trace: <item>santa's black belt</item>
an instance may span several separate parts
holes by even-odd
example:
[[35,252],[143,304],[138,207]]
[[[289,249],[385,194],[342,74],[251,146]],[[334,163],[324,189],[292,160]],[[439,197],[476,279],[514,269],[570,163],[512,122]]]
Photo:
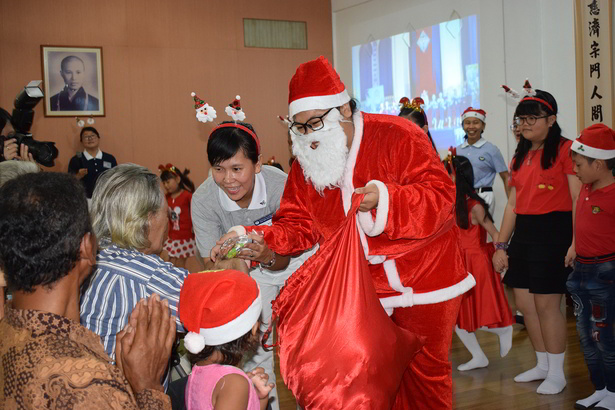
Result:
[[492,192],[493,190],[493,188],[491,187],[482,187],[480,188],[476,188],[476,190],[478,193],[487,192]]

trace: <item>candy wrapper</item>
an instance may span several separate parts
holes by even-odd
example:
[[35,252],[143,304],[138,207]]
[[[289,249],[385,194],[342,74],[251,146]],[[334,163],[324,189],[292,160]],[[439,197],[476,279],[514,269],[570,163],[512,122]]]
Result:
[[227,239],[222,245],[220,251],[221,256],[222,254],[222,259],[230,259],[235,258],[246,244],[254,242],[253,240],[246,235],[242,235]]

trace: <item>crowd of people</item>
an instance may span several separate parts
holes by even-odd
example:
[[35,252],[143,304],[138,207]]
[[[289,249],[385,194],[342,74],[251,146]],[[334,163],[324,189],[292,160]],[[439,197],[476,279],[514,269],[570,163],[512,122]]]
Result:
[[[290,82],[288,127],[293,157],[289,174],[263,163],[260,140],[253,126],[245,122],[238,95],[226,110],[233,120],[219,123],[208,136],[207,153],[212,175],[198,187],[173,164],[160,165],[158,174],[136,164],[121,164],[99,148],[100,135],[94,127],[84,127],[79,136],[85,150],[70,161],[68,173],[41,172],[26,148],[7,138],[0,167],[0,277],[2,309],[0,313],[1,400],[7,408],[279,409],[273,351],[262,340],[283,313],[275,300],[286,282],[311,256],[328,252],[343,260],[349,251],[327,248],[347,219],[356,217],[360,255],[369,266],[370,284],[348,281],[361,289],[333,289],[343,305],[345,292],[368,289],[377,296],[391,323],[422,346],[413,359],[385,378],[399,386],[394,396],[355,398],[371,408],[418,409],[453,408],[453,385],[449,352],[454,332],[473,357],[457,369],[467,372],[490,364],[475,335],[480,330],[497,334],[502,358],[511,350],[514,321],[503,284],[512,289],[536,356],[537,365],[513,378],[520,383],[541,380],[537,394],[559,394],[565,387],[566,319],[559,308],[563,295],[569,292],[574,303],[579,337],[595,393],[576,402],[578,407],[615,409],[615,341],[613,337],[615,254],[615,131],[601,123],[585,129],[575,141],[565,139],[557,122],[558,104],[551,93],[526,87],[519,97],[512,128],[519,143],[508,166],[498,148],[484,138],[487,112],[470,106],[458,117],[467,137],[442,161],[432,140],[422,98],[400,100],[399,116],[362,113],[330,63],[322,57],[300,65]],[[377,384],[382,375],[347,374],[334,385],[322,386],[321,396],[342,397],[340,390]],[[286,369],[300,380],[310,372],[336,373],[336,351],[322,350],[321,364],[300,360],[301,369]],[[508,199],[499,231],[493,218],[493,183],[500,174]],[[184,348],[192,368],[189,376],[171,381],[171,355]],[[216,111],[193,94],[197,120],[206,123],[216,118]],[[348,349],[360,348],[362,340],[378,330],[366,327],[351,330]],[[293,315],[278,330],[278,342],[294,326],[302,327],[303,316]],[[325,306],[319,319],[321,330],[345,317],[330,317]],[[188,272],[185,261],[196,255],[203,272]],[[341,263],[336,274],[352,277],[354,266]],[[297,395],[298,406],[310,407],[311,399]],[[6,286],[11,297],[4,307]],[[306,337],[302,342],[307,346],[316,341]],[[401,339],[386,342],[398,348]],[[371,351],[370,361],[382,357]]]

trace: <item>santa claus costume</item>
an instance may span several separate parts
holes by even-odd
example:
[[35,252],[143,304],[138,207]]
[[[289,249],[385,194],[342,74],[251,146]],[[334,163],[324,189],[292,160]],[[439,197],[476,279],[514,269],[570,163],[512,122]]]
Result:
[[[377,191],[377,206],[366,212],[359,212],[360,236],[376,290],[383,306],[397,325],[425,337],[426,345],[406,370],[394,405],[395,409],[417,409],[452,408],[451,366],[448,355],[462,294],[474,286],[474,278],[465,270],[458,242],[459,236],[454,217],[455,187],[436,156],[424,155],[433,150],[426,134],[403,118],[351,111],[350,98],[337,73],[323,56],[299,66],[290,83],[289,106],[294,153],[298,160],[294,162],[287,181],[280,208],[274,217],[272,226],[257,228],[265,231],[265,240],[271,249],[282,255],[293,254],[323,242],[342,224],[349,209],[355,188],[367,187],[372,192]],[[297,114],[305,118],[306,123],[297,123]],[[240,232],[253,227],[235,227]]]

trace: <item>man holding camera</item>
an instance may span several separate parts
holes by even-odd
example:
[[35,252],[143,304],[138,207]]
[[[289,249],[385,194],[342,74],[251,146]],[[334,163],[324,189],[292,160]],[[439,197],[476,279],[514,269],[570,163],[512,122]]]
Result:
[[80,139],[85,151],[79,153],[72,158],[69,163],[68,172],[77,176],[82,182],[85,188],[87,198],[91,199],[99,174],[118,165],[114,155],[103,152],[99,149],[100,140],[100,136],[97,130],[93,127],[86,127],[81,130]]

